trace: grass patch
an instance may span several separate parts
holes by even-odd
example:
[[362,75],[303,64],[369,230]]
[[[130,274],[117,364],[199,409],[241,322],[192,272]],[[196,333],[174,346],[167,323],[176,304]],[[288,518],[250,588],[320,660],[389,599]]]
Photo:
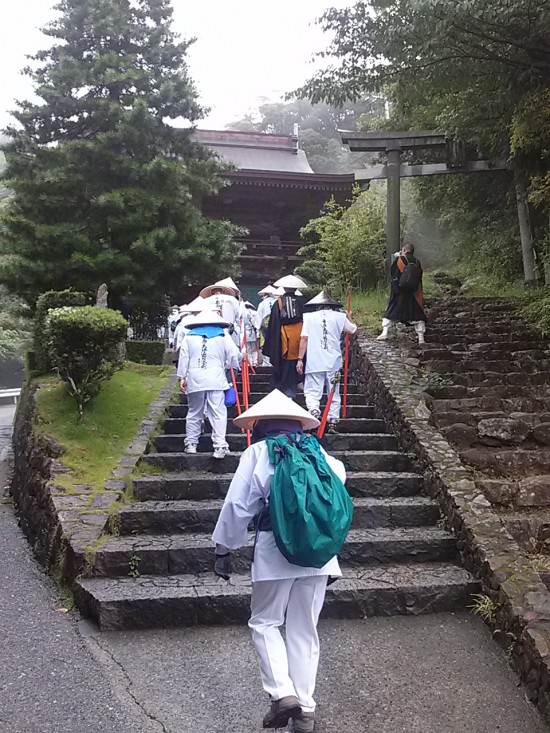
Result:
[[56,484],[69,490],[76,485],[89,485],[94,487],[94,491],[101,491],[135,434],[152,401],[157,398],[172,368],[126,362],[123,369],[115,374],[103,387],[98,396],[86,406],[83,421],[79,423],[76,405],[59,380],[48,380],[37,393],[38,421],[37,430],[53,438],[66,451],[60,460],[70,471],[56,477]]

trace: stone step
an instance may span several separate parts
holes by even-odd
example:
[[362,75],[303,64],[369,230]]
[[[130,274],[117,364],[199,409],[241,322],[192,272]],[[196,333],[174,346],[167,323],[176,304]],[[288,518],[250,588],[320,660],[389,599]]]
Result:
[[[463,350],[453,351],[447,348],[439,347],[432,348],[426,345],[419,354],[419,360],[423,363],[437,361],[439,367],[439,362],[447,362],[468,364],[488,363],[498,361],[508,364],[508,360],[503,360],[503,355],[502,351],[494,350],[485,351],[481,353],[472,352]],[[520,365],[536,363],[538,360],[549,359],[550,351],[541,349],[531,349],[524,351],[507,352],[510,362]]]
[[515,413],[550,412],[550,398],[546,397],[537,398],[535,397],[519,397],[515,399],[508,399],[493,397],[485,397],[481,396],[477,398],[443,399],[435,399],[432,401],[431,408],[434,413],[447,413],[455,411],[461,413],[470,411],[479,412],[490,412]]
[[[92,574],[96,576],[124,577],[131,573],[153,575],[197,574],[211,571],[213,559],[213,546],[210,534],[172,534],[168,535],[146,535],[127,537],[115,537],[95,551]],[[449,533],[436,527],[413,527],[394,529],[383,528],[374,530],[358,529],[350,530],[346,542],[339,556],[341,563],[347,566],[372,565],[401,562],[426,562],[456,560],[457,554],[455,538]],[[249,546],[232,553],[233,566],[235,573],[245,573],[249,571],[253,547]]]
[[536,374],[550,372],[550,359],[531,360],[523,362],[515,360],[511,354],[508,359],[490,360],[484,357],[477,355],[468,359],[462,359],[461,361],[436,359],[423,361],[428,365],[430,370],[442,374],[485,374],[498,379],[498,375],[515,374]]
[[489,384],[476,386],[465,386],[454,384],[450,386],[432,387],[427,389],[426,392],[438,400],[480,398],[515,398],[535,396],[539,395],[543,396],[548,393],[545,385],[550,384],[550,381],[546,378],[539,383],[525,383],[526,379],[517,379],[517,385],[507,384],[507,380],[497,380],[489,382]]
[[[153,453],[142,456],[138,464],[146,470],[148,466],[154,466],[156,470],[167,472],[196,471],[202,472],[221,473],[234,472],[237,468],[241,453],[231,453],[221,460],[212,458],[212,454],[195,454],[175,453]],[[395,451],[335,451],[331,454],[336,458],[342,460],[348,471],[411,471],[411,457],[407,454]]]
[[444,341],[450,337],[456,336],[460,339],[463,338],[473,342],[480,341],[492,341],[496,340],[513,341],[533,338],[537,340],[540,336],[524,326],[524,324],[514,326],[511,324],[492,324],[488,323],[484,324],[478,323],[470,325],[463,324],[459,322],[453,325],[430,322],[429,330],[430,334],[439,337],[439,340]]
[[[326,451],[344,450],[359,451],[363,450],[374,451],[380,450],[385,451],[394,451],[398,449],[397,439],[393,435],[384,433],[378,434],[364,434],[343,433],[339,434],[326,434],[321,442]],[[161,453],[179,452],[183,450],[185,434],[158,435],[154,440],[156,450]],[[242,434],[227,434],[227,441],[231,451],[244,451],[247,446],[247,435]],[[212,441],[209,433],[200,437],[198,448],[199,452],[212,452]]]
[[[449,339],[449,341],[444,343],[432,340],[432,342],[427,345],[430,349],[436,346],[440,349],[447,348],[449,351],[471,355],[477,354],[481,355],[487,352],[506,352],[505,357],[512,353],[526,351],[538,350],[544,347],[544,342],[541,344],[536,344],[532,341],[523,341],[508,342],[497,340],[490,342],[485,342],[473,343],[468,340]],[[418,348],[418,353],[422,353],[423,348]]]
[[[97,621],[102,631],[224,624],[246,624],[250,615],[250,595],[251,585],[249,577],[234,575],[228,583],[210,572],[199,576],[175,575],[162,577],[145,575],[135,578],[94,578],[78,580],[75,585],[75,595],[79,607]],[[411,564],[372,566],[366,570],[345,568],[343,577],[329,587],[322,613],[323,618],[361,618],[377,616],[408,615],[461,610],[470,604],[472,595],[479,592],[479,586],[464,569],[445,563],[427,563],[422,565]]]
[[[358,433],[365,434],[386,433],[386,425],[384,420],[372,418],[347,418],[339,420],[338,427],[338,433]],[[185,434],[186,424],[185,418],[168,418],[164,424],[163,430],[165,435],[178,434]],[[228,434],[242,434],[242,431],[230,421],[228,423]],[[206,428],[209,432],[209,424],[206,420]]]
[[484,471],[495,477],[520,478],[536,475],[550,474],[550,448],[538,446],[530,449],[509,447],[505,448],[470,448],[460,451],[461,456],[464,461],[479,470]]
[[550,384],[550,370],[538,372],[530,371],[526,368],[526,371],[514,371],[513,369],[506,373],[484,372],[472,372],[460,374],[454,374],[452,377],[453,383],[458,386],[477,387],[491,387],[495,385],[509,386],[512,385],[526,387]]
[[[429,328],[426,333],[426,342],[430,344],[437,343],[446,345],[463,343],[470,344],[480,344],[489,345],[494,349],[498,348],[494,344],[516,344],[518,343],[527,344],[530,349],[535,348],[534,344],[541,344],[540,336],[523,332],[496,333],[490,332],[485,332],[469,333],[451,329],[447,331],[433,329]],[[509,350],[518,350],[518,348],[509,346]]]
[[[117,517],[117,525],[120,535],[150,534],[159,535],[164,534],[212,532],[223,503],[221,499],[200,501],[156,501],[142,502],[122,507]],[[408,498],[354,498],[354,515],[353,528],[374,529],[384,527],[392,528],[429,526],[437,522],[440,516],[438,505],[434,500],[419,496]]]
[[[225,496],[234,474],[228,474],[182,473],[139,477],[133,479],[133,495],[139,501],[203,500],[221,498]],[[360,497],[403,497],[414,496],[420,493],[423,487],[423,477],[419,474],[404,472],[348,472],[346,486],[350,495]]]
[[[348,418],[359,419],[371,419],[376,418],[375,408],[371,405],[367,404],[363,404],[355,405],[349,404],[348,409]],[[185,418],[187,414],[187,404],[174,404],[169,406],[169,414],[171,418]],[[236,417],[238,413],[236,407],[228,409],[228,416],[230,419]],[[366,402],[366,397],[362,399]]]

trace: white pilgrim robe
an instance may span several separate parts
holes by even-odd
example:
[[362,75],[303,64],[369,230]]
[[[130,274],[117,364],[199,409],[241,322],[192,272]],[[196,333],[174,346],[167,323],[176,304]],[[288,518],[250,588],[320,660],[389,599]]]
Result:
[[226,376],[226,369],[230,367],[239,368],[240,353],[230,336],[225,331],[223,336],[208,339],[197,335],[189,335],[183,340],[179,356],[177,372],[178,378],[187,380],[187,393],[227,390],[229,386]]
[[240,336],[241,330],[240,326],[241,316],[241,304],[236,298],[224,293],[209,296],[205,299],[206,303],[206,307],[212,308],[229,323],[233,326],[234,330],[233,341],[240,347]]
[[322,372],[333,374],[341,368],[342,364],[341,337],[343,333],[354,334],[358,327],[350,321],[345,313],[327,309],[305,313],[302,327],[301,336],[308,338],[307,347],[306,374],[312,372]]
[[[274,467],[269,460],[267,442],[263,440],[251,446],[243,453],[227,494],[226,498],[213,534],[213,541],[223,552],[240,548],[249,544],[248,526],[251,521],[265,506],[269,499],[271,480],[274,473]],[[272,531],[262,531],[258,534],[252,566],[252,582],[280,580],[313,576],[342,576],[337,557],[332,558],[323,568],[311,568],[290,564],[278,549]],[[347,475],[343,463],[327,454],[321,448],[331,468],[344,483]]]
[[259,303],[256,315],[256,328],[259,330],[261,327],[263,321],[266,317],[270,315],[273,305],[276,299],[275,297],[268,296]]
[[187,324],[194,318],[194,314],[189,314],[183,316],[176,328],[174,335],[174,347],[176,351],[180,349],[184,339],[188,332]]

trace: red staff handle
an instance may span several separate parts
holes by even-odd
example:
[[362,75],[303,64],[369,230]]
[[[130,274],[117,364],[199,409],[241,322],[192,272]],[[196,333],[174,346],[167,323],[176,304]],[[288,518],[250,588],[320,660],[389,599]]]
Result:
[[[348,392],[349,370],[349,361],[350,339],[350,334],[346,334],[345,341],[344,371],[343,407],[342,414],[345,419],[347,416],[347,402]],[[351,310],[351,289],[348,290],[347,310],[347,314],[349,314]]]
[[333,385],[331,391],[328,396],[326,405],[323,414],[320,425],[317,431],[317,436],[320,440],[324,435],[327,423],[329,411],[331,406],[336,389],[339,388],[339,383],[341,379],[341,372],[339,371],[335,376],[333,381]]
[[[242,367],[242,385],[243,403],[246,411],[249,407],[250,380],[248,356],[243,360]],[[241,325],[243,333],[242,344],[242,348],[247,352],[247,346],[246,331],[243,320],[241,318]],[[250,447],[251,443],[251,430],[246,430],[247,442],[247,446]]]

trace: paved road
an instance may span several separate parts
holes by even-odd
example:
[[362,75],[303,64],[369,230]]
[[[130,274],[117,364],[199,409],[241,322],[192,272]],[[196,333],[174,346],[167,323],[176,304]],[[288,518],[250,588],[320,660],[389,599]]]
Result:
[[18,525],[13,508],[4,491],[8,478],[11,419],[6,410],[0,410],[0,728],[1,733],[155,733],[160,729],[110,678],[110,673],[94,659],[79,633],[76,619],[58,610],[60,605],[50,584],[33,558],[29,547]]
[[[0,502],[0,729],[1,733],[257,733],[267,703],[259,684],[257,665],[246,628],[210,628],[100,634],[92,624],[59,611],[59,601],[32,556],[8,501]],[[364,621],[328,621],[321,624],[323,652],[318,688],[320,733],[549,733],[533,708],[525,701],[523,691],[485,627],[469,614],[447,614],[416,618],[373,619]],[[10,417],[0,410],[0,492],[8,477]]]

